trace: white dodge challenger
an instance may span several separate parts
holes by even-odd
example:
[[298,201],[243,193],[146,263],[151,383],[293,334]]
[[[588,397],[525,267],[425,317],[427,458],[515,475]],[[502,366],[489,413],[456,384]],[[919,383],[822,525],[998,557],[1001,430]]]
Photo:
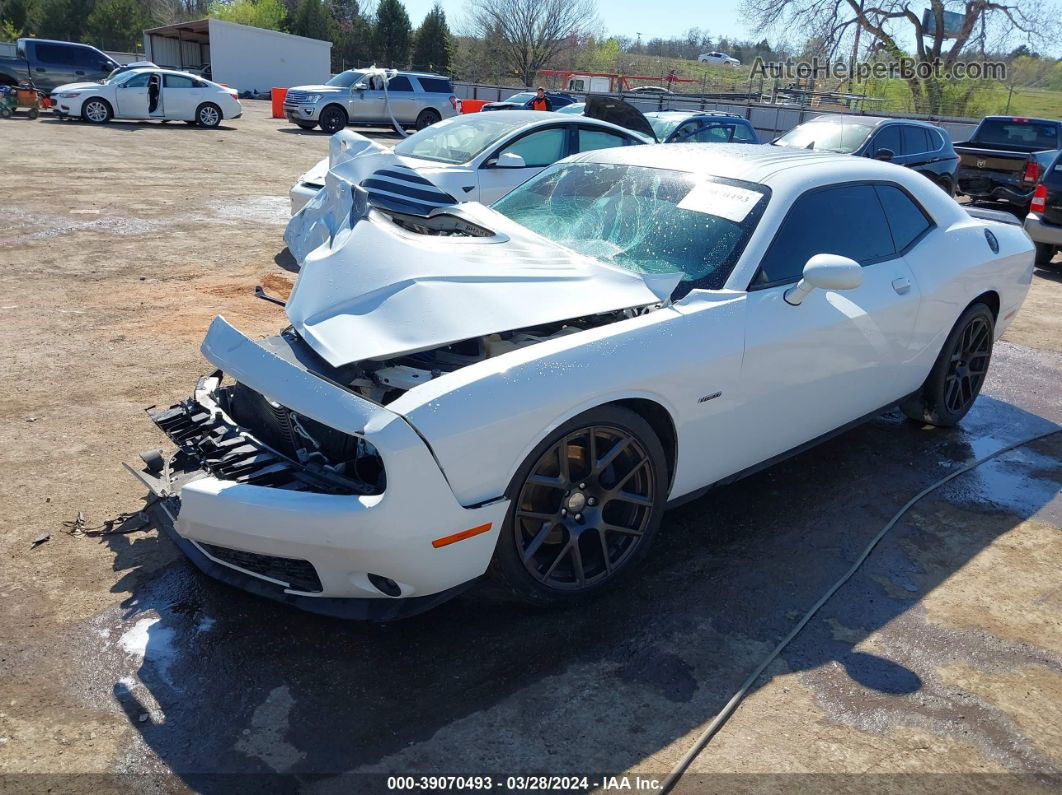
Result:
[[201,351],[218,370],[200,380],[192,397],[150,416],[178,447],[174,455],[146,454],[141,478],[156,494],[160,520],[195,564],[219,579],[311,611],[382,620],[426,609],[488,573],[530,603],[552,605],[593,595],[631,572],[644,557],[668,505],[748,473],[897,404],[916,422],[952,426],[978,397],[996,340],[1019,309],[1031,280],[1034,248],[1019,226],[973,217],[922,176],[899,166],[863,158],[739,145],[624,146],[583,154],[556,163],[494,205],[463,204],[416,215],[380,208],[362,188],[329,198],[337,226],[308,256],[285,310],[290,325],[275,337],[252,341],[220,317],[212,323]]

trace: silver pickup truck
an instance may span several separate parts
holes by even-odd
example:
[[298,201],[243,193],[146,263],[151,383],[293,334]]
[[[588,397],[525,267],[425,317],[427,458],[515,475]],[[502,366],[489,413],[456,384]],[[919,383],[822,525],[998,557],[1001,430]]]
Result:
[[458,113],[458,104],[450,80],[444,76],[413,72],[398,72],[387,82],[386,101],[384,87],[379,77],[366,75],[359,70],[348,70],[337,75],[323,85],[293,87],[287,91],[283,107],[287,118],[301,128],[309,130],[319,125],[324,133],[333,134],[350,124],[391,126],[391,114],[401,125],[421,129]]

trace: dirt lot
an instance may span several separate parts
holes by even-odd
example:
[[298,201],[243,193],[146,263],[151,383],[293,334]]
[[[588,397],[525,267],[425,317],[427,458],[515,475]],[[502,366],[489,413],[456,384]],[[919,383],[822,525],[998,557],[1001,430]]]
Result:
[[[83,512],[89,528],[142,506],[143,491],[120,464],[163,442],[141,410],[183,397],[206,367],[197,349],[210,318],[221,312],[247,333],[273,333],[285,323],[281,309],[251,298],[257,282],[283,295],[294,278],[282,249],[288,190],[298,174],[326,153],[327,138],[269,119],[266,104],[248,102],[245,117],[212,132],[180,125],[114,124],[99,128],[48,119],[1,122],[0,307],[11,332],[0,356],[0,517],[0,782],[0,789],[144,789],[216,791],[268,786],[243,774],[289,773],[276,789],[350,790],[368,773],[529,773],[661,776],[750,671],[898,507],[924,486],[965,462],[1062,421],[1062,271],[1036,271],[1028,301],[997,351],[986,392],[960,430],[931,432],[887,416],[777,467],[669,513],[645,574],[635,585],[579,611],[543,613],[463,597],[422,617],[386,627],[347,624],[300,614],[203,579],[153,530],[101,537],[71,537],[63,526]],[[873,772],[895,789],[1051,788],[1062,774],[1062,436],[1053,436],[962,477],[920,504],[769,672],[684,781],[686,790],[857,786],[851,774]],[[837,778],[781,778],[799,772]]]

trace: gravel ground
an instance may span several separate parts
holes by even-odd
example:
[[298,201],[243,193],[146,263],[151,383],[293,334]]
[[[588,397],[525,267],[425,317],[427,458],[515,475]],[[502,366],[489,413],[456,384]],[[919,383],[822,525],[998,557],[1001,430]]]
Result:
[[[63,528],[82,511],[89,527],[141,507],[144,493],[120,464],[163,442],[141,410],[183,397],[207,366],[197,353],[206,325],[220,312],[250,334],[273,333],[285,323],[281,309],[251,298],[255,283],[284,295],[294,279],[281,241],[289,186],[327,150],[327,138],[269,118],[266,103],[247,102],[245,116],[216,130],[143,123],[95,127],[50,119],[1,121],[0,181],[5,199],[0,230],[0,307],[12,333],[0,359],[0,517],[0,789],[212,791],[383,788],[370,774],[588,773],[602,787],[605,775],[663,775],[759,660],[909,496],[962,463],[1062,421],[1062,270],[1037,270],[1028,301],[997,350],[986,393],[960,429],[932,432],[887,415],[814,450],[669,513],[644,574],[627,588],[577,611],[542,612],[483,601],[474,592],[425,615],[390,627],[347,624],[297,613],[204,579],[153,529],[104,537],[72,537]],[[878,786],[901,790],[1052,789],[1062,772],[1062,498],[1062,436],[1053,436],[957,479],[912,510],[854,579],[775,664],[683,781],[686,791],[865,787],[852,774],[873,772]]]

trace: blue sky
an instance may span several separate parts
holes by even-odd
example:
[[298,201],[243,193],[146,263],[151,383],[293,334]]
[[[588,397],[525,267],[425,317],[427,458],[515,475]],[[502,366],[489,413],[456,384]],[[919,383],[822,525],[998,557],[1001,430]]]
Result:
[[[738,21],[740,0],[712,0],[708,3],[692,3],[687,0],[656,0],[652,4],[652,13],[648,14],[646,0],[598,0],[598,17],[609,34],[633,36],[640,31],[644,41],[655,37],[668,38],[679,35],[691,27],[698,27],[709,32],[714,40],[722,36],[741,39],[752,38],[752,33]],[[465,16],[466,0],[441,0],[441,5],[446,13],[451,29],[460,31]],[[403,0],[414,27],[419,25],[435,0]]]

